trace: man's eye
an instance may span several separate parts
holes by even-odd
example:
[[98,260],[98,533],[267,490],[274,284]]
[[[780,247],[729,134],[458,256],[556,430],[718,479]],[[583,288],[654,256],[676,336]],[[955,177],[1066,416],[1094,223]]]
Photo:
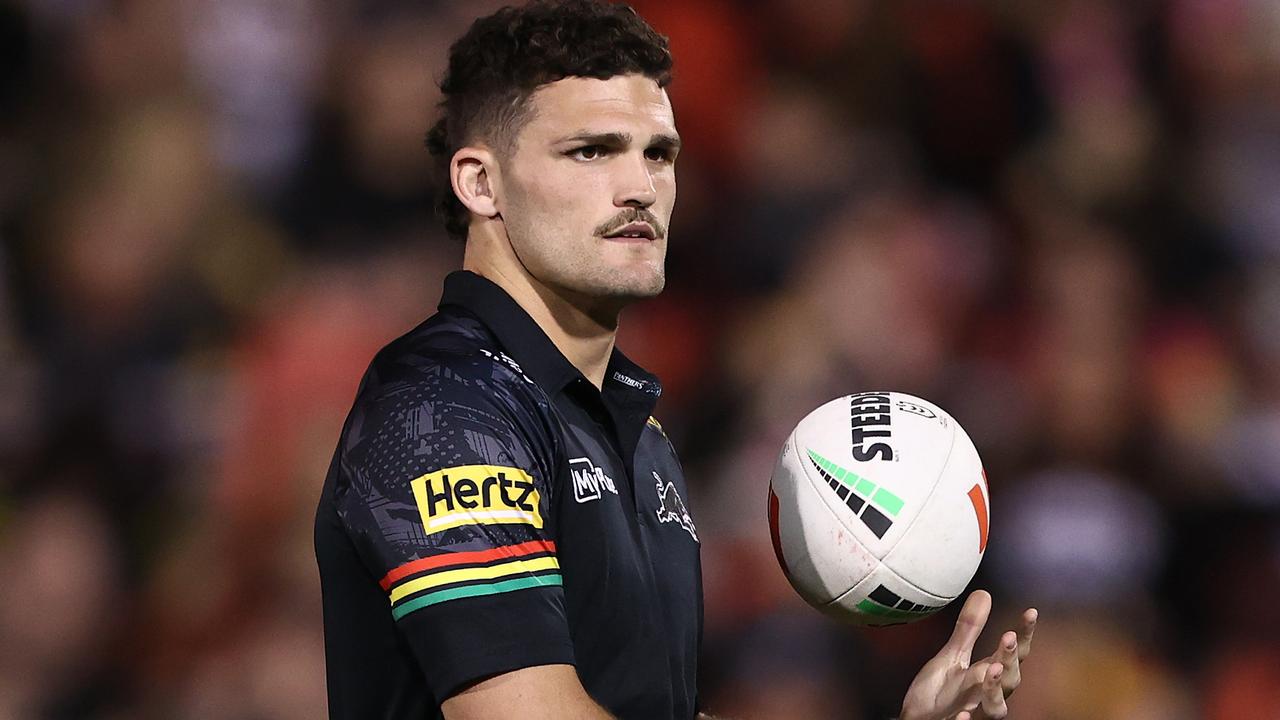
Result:
[[591,145],[578,148],[569,152],[570,156],[576,159],[583,160],[595,160],[604,155],[602,146],[597,145]]
[[662,148],[650,148],[645,151],[645,155],[647,159],[653,162],[668,162],[672,159],[671,152]]

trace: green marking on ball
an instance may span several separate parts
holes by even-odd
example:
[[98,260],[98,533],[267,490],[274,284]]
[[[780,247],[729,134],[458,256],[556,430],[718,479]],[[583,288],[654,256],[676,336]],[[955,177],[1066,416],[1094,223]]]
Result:
[[899,514],[904,505],[904,501],[890,491],[848,469],[839,466],[810,449],[807,453],[815,463],[859,495],[879,508],[889,515],[895,517]]
[[879,488],[872,498],[872,502],[889,512],[892,515],[896,516],[903,506],[903,501],[895,495],[884,488]]
[[857,609],[867,614],[882,617],[894,619],[912,619],[920,617],[921,613],[916,613],[888,608],[882,606],[869,599],[864,599],[857,604]]
[[880,585],[856,605],[857,609],[867,614],[885,618],[911,620],[932,614],[941,608],[906,601],[883,585]]
[[857,480],[856,489],[861,495],[868,497],[872,496],[876,489],[876,484],[864,478],[859,477]]

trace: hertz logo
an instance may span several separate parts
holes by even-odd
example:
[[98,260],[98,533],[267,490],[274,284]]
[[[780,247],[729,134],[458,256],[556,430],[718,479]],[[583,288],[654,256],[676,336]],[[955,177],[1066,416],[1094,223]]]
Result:
[[523,469],[482,465],[471,465],[448,468],[413,479],[411,485],[426,533],[431,534],[462,525],[495,524],[527,524],[539,529],[544,526],[539,507],[540,495],[531,477]]

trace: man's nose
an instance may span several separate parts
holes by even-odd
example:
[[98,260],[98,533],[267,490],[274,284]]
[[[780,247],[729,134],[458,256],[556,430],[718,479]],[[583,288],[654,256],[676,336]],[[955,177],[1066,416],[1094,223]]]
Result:
[[628,155],[621,164],[614,204],[619,207],[633,206],[638,207],[649,207],[657,201],[657,195],[652,172],[647,159],[641,153],[636,156]]

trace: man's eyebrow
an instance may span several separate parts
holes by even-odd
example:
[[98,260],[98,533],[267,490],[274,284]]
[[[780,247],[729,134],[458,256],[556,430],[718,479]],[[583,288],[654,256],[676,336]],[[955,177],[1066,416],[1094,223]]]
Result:
[[618,147],[630,144],[633,138],[629,133],[615,132],[598,133],[583,130],[558,140],[557,144],[567,142]]
[[[611,132],[599,133],[587,131],[580,131],[559,140],[556,144],[565,143],[580,143],[586,145],[601,145],[611,147],[623,147],[629,145],[633,139],[632,134],[621,132]],[[649,146],[663,147],[677,151],[683,143],[677,135],[663,133],[652,135]]]
[[673,151],[677,151],[682,147],[682,142],[679,136],[664,133],[660,133],[652,136],[650,146],[662,147]]

